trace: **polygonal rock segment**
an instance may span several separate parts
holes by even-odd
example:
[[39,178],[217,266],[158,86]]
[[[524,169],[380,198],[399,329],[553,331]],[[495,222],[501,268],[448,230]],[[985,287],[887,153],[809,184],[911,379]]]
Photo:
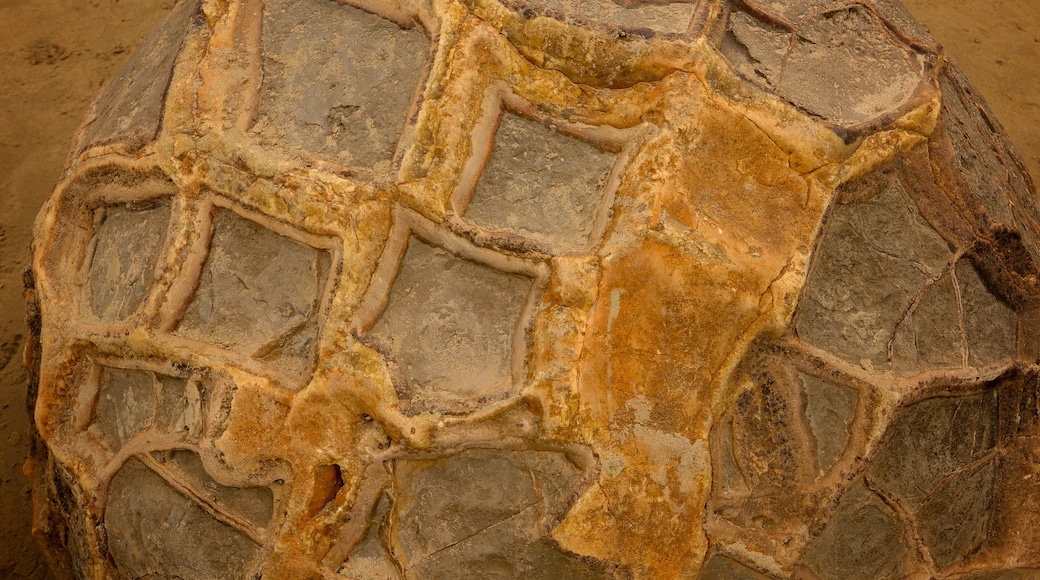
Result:
[[154,282],[156,266],[166,239],[169,219],[171,214],[170,201],[166,199],[147,206],[139,207],[124,205],[111,206],[98,210],[98,224],[92,242],[93,250],[88,268],[88,294],[90,307],[94,315],[104,321],[114,321],[123,320],[135,312],[145,299]]
[[896,355],[909,368],[914,361],[931,368],[958,367],[964,364],[965,346],[962,334],[960,309],[963,302],[963,294],[959,294],[957,284],[952,276],[944,275],[924,289],[917,302],[911,306],[912,311],[896,332],[895,343]]
[[[419,561],[447,547],[524,513],[537,516],[540,492],[533,485],[525,456],[513,457],[514,453],[474,450],[438,462],[418,461],[399,461],[396,465],[396,474],[402,484],[399,488],[404,492],[400,498],[400,524],[397,539],[409,561]],[[580,472],[564,460],[556,465],[556,487],[569,488]],[[554,489],[558,496],[561,489]]]
[[101,383],[94,411],[94,424],[113,451],[117,451],[131,438],[151,426],[156,406],[156,390],[155,379],[152,373],[146,371],[101,367]]
[[497,578],[561,578],[587,579],[609,577],[603,568],[563,552],[546,537],[546,519],[559,517],[570,503],[576,483],[582,472],[561,453],[541,451],[469,450],[440,460],[400,460],[396,462],[397,530],[394,535],[409,577],[424,578],[492,577]]
[[245,578],[260,547],[249,537],[216,519],[139,461],[133,458],[127,461],[111,481],[104,519],[110,555],[123,578],[172,578],[195,579],[222,578]]
[[846,493],[826,526],[804,555],[801,564],[822,580],[874,580],[904,578],[909,571],[908,552],[898,520],[891,509],[859,480]]
[[895,110],[912,98],[923,78],[923,64],[902,45],[897,45],[879,20],[863,8],[847,8],[810,18],[798,29],[777,88],[780,95],[812,114],[818,115],[839,125],[850,125],[864,122]]
[[[1012,188],[1009,182],[1017,172],[1003,168],[1006,161],[999,152],[1000,147],[986,125],[987,120],[979,119],[979,110],[969,110],[962,101],[962,88],[956,86],[946,74],[939,77],[941,91],[945,94],[940,122],[954,148],[956,168],[975,198],[984,208],[990,219],[1000,223],[1013,224],[1015,219],[1012,203],[1013,197],[1007,195],[1008,190],[1025,189],[1020,186]],[[1035,200],[1029,200],[1030,208],[1036,208]],[[978,147],[978,143],[986,143],[986,148]]]
[[1027,569],[1023,568],[1021,569],[994,571],[990,571],[966,574],[958,577],[958,580],[1036,580],[1040,579],[1040,569]]
[[863,7],[836,7],[830,10],[817,11],[807,2],[771,3],[798,10],[798,15],[777,14],[780,18],[774,22],[764,21],[741,11],[734,12],[720,49],[737,70],[775,90],[782,97],[811,114],[843,126],[856,125],[892,112],[911,100],[923,79],[923,60],[918,54],[894,38],[879,18]]
[[1009,307],[997,299],[987,288],[970,261],[963,260],[956,265],[956,273],[960,288],[963,321],[967,343],[968,361],[971,366],[981,366],[992,363],[1013,360],[1016,355],[1016,315]]
[[454,580],[458,578],[492,578],[503,579],[522,578],[536,580],[555,580],[561,578],[576,580],[605,580],[618,577],[603,567],[586,561],[564,552],[551,540],[542,539],[525,545],[523,534],[508,523],[505,529],[495,534],[483,534],[458,546],[453,546],[431,557],[418,566],[414,574],[407,574],[407,578],[417,580]]
[[815,443],[818,468],[821,474],[829,470],[841,456],[847,445],[850,434],[850,426],[855,418],[858,395],[856,391],[850,388],[833,383],[799,372],[804,396],[804,412]]
[[213,234],[208,255],[195,292],[175,333],[184,337],[210,343],[270,363],[304,384],[312,367],[318,329],[318,316],[323,300],[331,265],[330,252],[306,245],[272,231],[229,210],[217,209],[213,218]]
[[452,401],[478,401],[505,396],[511,389],[512,351],[515,334],[522,331],[521,317],[534,281],[522,275],[506,273],[456,256],[442,249],[431,246],[413,237],[408,241],[408,247],[390,292],[386,308],[370,332],[389,344],[408,382],[408,392],[402,395],[419,409],[441,403],[451,406]]
[[788,22],[796,25],[803,22],[806,17],[825,11],[831,5],[838,4],[837,0],[786,0],[782,2],[774,2],[767,0],[752,0],[748,4],[765,11],[772,16],[781,18]]
[[392,505],[392,499],[388,493],[384,493],[379,499],[369,519],[369,525],[363,537],[351,552],[349,557],[337,571],[338,574],[351,578],[363,578],[377,580],[396,580],[400,578],[400,574],[394,561],[382,540],[386,519]]
[[1009,362],[1017,355],[1015,313],[990,293],[969,260],[961,260],[956,265],[953,274],[945,274],[926,288],[912,308],[910,315],[897,331],[894,345],[898,362],[910,363],[915,360],[919,363],[932,368],[951,367],[967,365],[978,367],[1000,362]]
[[[960,360],[952,355],[962,347],[955,294],[951,286],[929,285],[950,275],[945,271],[953,256],[947,244],[924,220],[899,181],[890,181],[879,194],[864,201],[834,206],[828,218],[795,315],[794,324],[798,337],[809,345],[832,352],[853,363],[869,369],[888,369],[918,372],[924,369],[960,366]],[[908,321],[905,316],[918,293],[924,291],[923,297]],[[937,292],[946,292],[941,297],[929,296]],[[933,299],[942,301],[938,306],[929,303]]]
[[687,32],[698,3],[697,0],[670,2],[643,2],[639,0],[524,0],[523,5],[542,10],[552,14],[600,22],[628,29],[644,28],[657,32],[679,34]]
[[948,168],[960,176],[972,196],[970,203],[978,203],[984,208],[990,220],[1004,224],[1014,224],[1034,262],[1040,264],[1040,233],[1032,225],[1040,214],[1037,199],[1023,165],[1007,136],[994,131],[997,122],[987,109],[981,96],[968,85],[961,72],[954,63],[948,63],[939,77],[939,85],[944,97],[939,121],[953,148],[954,167]]
[[193,18],[198,11],[199,0],[182,0],[142,42],[113,80],[109,82],[98,97],[95,118],[83,129],[82,148],[125,138],[129,147],[136,149],[153,140],[159,130],[164,108],[164,101],[175,63]]
[[730,17],[727,31],[719,47],[722,53],[739,72],[748,78],[756,80],[774,89],[782,71],[784,59],[790,47],[790,33],[769,23],[763,22],[739,10],[735,10]]
[[429,53],[430,41],[420,27],[402,29],[396,24],[362,10],[328,0],[273,0],[264,3],[262,42],[264,78],[261,90],[260,116],[254,130],[262,137],[304,150],[347,166],[372,170],[378,173],[388,172],[416,90],[422,79]]
[[[835,8],[849,5],[844,0],[785,0],[781,2],[769,0],[744,0],[743,4],[772,18],[780,19],[795,26],[818,14],[828,12]],[[871,5],[878,10],[878,15],[884,18],[901,33],[913,38],[919,43],[933,45],[934,41],[926,28],[916,21],[910,13],[896,0],[872,0]]]
[[781,2],[766,0],[747,0],[743,4],[771,17],[796,26],[805,22],[807,18],[811,18],[831,11],[833,8],[848,4],[840,0],[785,0]]
[[274,494],[270,488],[261,486],[241,487],[231,487],[220,484],[208,474],[199,455],[189,450],[178,450],[164,453],[157,453],[156,458],[164,467],[222,510],[242,518],[257,528],[265,528],[270,522],[274,512]]
[[[1037,481],[1036,437],[1026,434],[1035,434],[1040,416],[1038,398],[1036,394],[1036,376],[1030,374],[1023,377],[1020,394],[1025,396],[1005,399],[1002,391],[1001,412],[1002,418],[1018,415],[1017,438],[1011,440],[996,457],[996,465],[991,522],[988,527],[988,537],[980,553],[985,555],[985,560],[994,563],[992,567],[1021,568],[1040,568],[1040,541],[1035,532],[1040,526],[1040,486]],[[1038,574],[1027,578],[1040,578]],[[976,561],[973,554],[969,559]]]
[[977,460],[997,445],[997,392],[991,391],[959,397],[939,397],[925,400],[906,407],[900,414],[885,445],[874,460],[868,472],[870,482],[903,501],[916,510],[936,488],[950,475]]
[[163,375],[157,375],[160,385],[160,396],[155,419],[157,426],[165,432],[182,435],[188,441],[197,441],[204,429],[204,419],[209,406],[207,387],[198,381]]
[[505,113],[501,119],[490,156],[464,215],[468,221],[492,230],[505,231],[571,248],[583,246],[587,242],[602,200],[606,183],[617,156],[600,150],[589,143],[559,132],[540,123],[511,113]]
[[769,576],[764,575],[753,569],[748,567],[737,561],[721,555],[715,555],[708,559],[703,566],[696,580],[770,580]]
[[918,529],[938,566],[944,568],[964,558],[983,545],[987,538],[991,521],[994,489],[994,459],[990,460],[973,470],[966,470],[958,473],[945,482],[943,486],[930,496],[917,513]]

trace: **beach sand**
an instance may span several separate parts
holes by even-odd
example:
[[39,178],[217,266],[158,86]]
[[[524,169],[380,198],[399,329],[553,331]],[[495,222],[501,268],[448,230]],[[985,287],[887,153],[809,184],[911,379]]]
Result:
[[[0,39],[0,334],[0,578],[50,578],[47,567],[30,536],[31,501],[29,487],[20,467],[27,452],[29,418],[24,404],[26,376],[20,359],[26,333],[23,320],[21,274],[28,260],[33,219],[61,174],[68,144],[94,94],[117,70],[147,31],[172,7],[173,0],[0,0],[0,21],[5,27]],[[1019,148],[1035,178],[1040,176],[1040,15],[1035,0],[903,0],[914,14],[927,25],[987,100]]]

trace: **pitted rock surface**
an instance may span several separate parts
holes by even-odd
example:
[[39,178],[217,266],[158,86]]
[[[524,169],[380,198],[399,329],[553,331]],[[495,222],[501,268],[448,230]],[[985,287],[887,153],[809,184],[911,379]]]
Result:
[[1031,578],[1040,571],[1040,216],[1031,179],[985,105],[922,28],[894,1],[663,0],[183,0],[99,100],[80,133],[67,171],[37,223],[29,292],[35,335],[25,355],[32,369],[37,440],[28,468],[35,482],[35,530],[60,575],[81,578],[747,578]]

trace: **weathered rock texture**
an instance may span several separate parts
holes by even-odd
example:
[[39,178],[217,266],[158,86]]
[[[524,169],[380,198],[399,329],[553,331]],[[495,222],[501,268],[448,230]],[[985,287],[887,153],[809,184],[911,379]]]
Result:
[[774,2],[557,0],[184,0],[103,94],[76,143],[65,177],[39,219],[29,293],[38,445],[29,469],[37,482],[36,532],[58,570],[71,577],[460,578],[1013,578],[1040,568],[1040,230],[1033,186],[996,121],[928,35],[892,0]]

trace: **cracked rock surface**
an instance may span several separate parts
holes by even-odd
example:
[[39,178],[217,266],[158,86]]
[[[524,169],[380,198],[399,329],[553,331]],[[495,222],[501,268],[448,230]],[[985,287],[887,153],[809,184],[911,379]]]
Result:
[[677,2],[530,0],[181,0],[100,98],[74,144],[69,168],[37,222],[33,268],[27,279],[33,337],[25,354],[32,365],[37,444],[29,468],[36,485],[35,531],[59,573],[70,577],[289,578],[979,578],[1035,574],[1040,567],[1040,366],[1040,228],[1035,189],[1016,152],[974,90],[896,1]]

